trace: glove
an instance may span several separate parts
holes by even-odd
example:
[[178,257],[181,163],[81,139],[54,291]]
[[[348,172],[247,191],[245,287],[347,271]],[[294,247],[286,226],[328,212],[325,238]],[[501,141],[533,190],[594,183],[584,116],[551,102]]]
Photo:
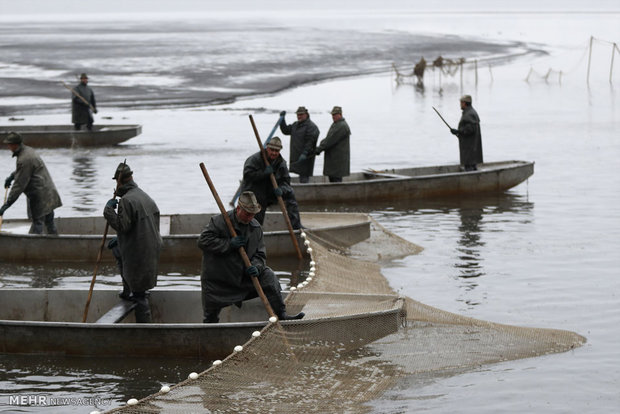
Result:
[[107,245],[108,249],[112,249],[118,245],[118,238],[116,237],[112,237],[114,238],[111,238]]
[[259,271],[257,267],[252,265],[253,266],[249,266],[246,270],[246,274],[251,277],[258,277],[259,275]]
[[272,166],[270,165],[269,165],[265,167],[264,172],[265,175],[269,175],[273,173],[274,171]]
[[0,208],[0,216],[3,216],[4,212],[9,208],[9,206],[5,204],[3,204]]
[[307,156],[305,153],[302,153],[299,157],[297,161],[297,162],[301,162],[307,160],[308,157]]
[[12,173],[6,178],[4,187],[7,188],[9,188],[10,187],[12,182],[14,178],[14,173]]
[[451,128],[450,131],[453,135],[457,135],[459,133],[458,129]]
[[283,193],[283,191],[278,187],[274,189],[274,193],[276,197],[281,197]]
[[111,207],[112,209],[116,209],[118,202],[116,198],[112,198],[114,199],[110,199],[106,204],[106,207]]
[[96,108],[93,110],[94,114],[98,114],[96,113],[98,112]]
[[286,115],[286,111],[281,111],[280,114],[281,118],[282,117]]
[[321,149],[317,148],[315,151],[315,155],[317,155],[317,156],[322,152]]
[[235,236],[237,237],[233,237],[230,241],[230,244],[231,248],[236,250],[247,245],[248,239],[247,237],[243,236]]

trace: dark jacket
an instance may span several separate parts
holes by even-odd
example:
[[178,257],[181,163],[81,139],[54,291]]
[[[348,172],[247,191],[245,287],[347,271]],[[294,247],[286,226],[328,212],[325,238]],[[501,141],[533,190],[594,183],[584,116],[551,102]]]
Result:
[[[280,129],[283,134],[291,136],[290,151],[290,155],[289,159],[291,163],[290,171],[294,172],[302,176],[312,176],[314,166],[315,158],[313,157],[316,147],[317,140],[320,132],[317,126],[309,118],[301,122],[297,121],[290,125],[286,125],[284,121],[280,124]],[[299,157],[304,153],[308,159],[298,162]]]
[[33,218],[39,218],[45,216],[62,205],[60,197],[49,173],[44,163],[32,147],[22,144],[13,155],[16,159],[16,169],[14,173],[14,180],[7,198],[6,204],[9,206],[13,204],[23,192],[28,199],[29,216]]
[[[258,202],[265,208],[269,205],[277,203],[277,199],[274,193],[274,189],[269,175],[263,173],[266,167],[262,157],[261,152],[257,152],[248,158],[244,164],[243,177],[243,191],[250,191],[254,192]],[[278,186],[285,194],[293,191],[290,185],[290,174],[285,161],[280,154],[271,164]]]
[[325,138],[320,143],[317,149],[325,152],[324,161],[323,175],[333,177],[342,177],[350,175],[350,147],[349,140],[351,132],[349,127],[344,118],[332,124]]
[[[93,118],[91,112],[90,107],[79,98],[72,93],[72,123],[86,124],[92,122]],[[85,99],[96,110],[96,106],[95,95],[92,89],[87,85],[81,83],[72,89]]]
[[[198,246],[203,252],[201,277],[203,290],[203,296],[208,303],[223,307],[244,300],[249,293],[255,291],[251,278],[245,274],[245,264],[237,249],[230,247],[231,236],[223,216],[221,214],[213,217],[200,235],[198,241]],[[266,252],[262,229],[259,223],[254,219],[248,224],[239,223],[233,210],[227,212],[237,234],[249,238],[245,249],[250,262],[262,273],[266,266]]]
[[132,292],[142,292],[157,286],[157,269],[162,243],[162,239],[159,231],[160,213],[156,204],[133,180],[119,187],[117,194],[121,197],[118,207],[118,214],[112,207],[106,206],[104,210],[104,216],[112,228],[117,232],[118,242],[121,253],[123,270],[122,275],[129,285]]
[[460,165],[475,165],[483,162],[483,158],[481,138],[480,120],[476,111],[471,107],[466,107],[462,112],[462,116],[459,122],[458,130],[460,161]]

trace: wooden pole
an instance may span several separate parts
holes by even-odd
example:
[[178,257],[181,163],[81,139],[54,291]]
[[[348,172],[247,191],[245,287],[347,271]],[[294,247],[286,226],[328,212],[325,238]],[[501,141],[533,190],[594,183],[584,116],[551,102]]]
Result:
[[615,42],[612,46],[612,53],[610,69],[609,82],[611,85],[612,81],[613,70],[614,60],[615,50],[617,46],[616,47],[616,43]]
[[[4,200],[3,204],[6,204],[7,197],[8,195],[8,191],[9,189],[8,186],[5,190]],[[0,229],[1,227],[3,222],[3,218],[1,215],[0,217]]]
[[[216,202],[229,230],[232,238],[237,236],[236,232],[224,207],[221,200],[204,164],[205,163],[199,163],[200,167]],[[271,306],[267,299],[257,278],[255,277],[251,277],[252,282],[270,317],[275,315]],[[240,247],[239,252],[246,268],[251,266],[251,263],[244,248],[245,247]]]
[[[84,310],[82,322],[84,323],[86,322],[93,291],[96,279],[99,264],[102,258],[104,248],[107,235],[109,228],[109,224],[106,219],[106,222],[102,239],[98,253],[92,278],[87,299]],[[121,184],[121,180],[122,170],[118,175],[116,180],[117,182],[117,186],[114,192],[113,196],[115,199],[118,189]],[[123,165],[126,165],[126,160],[124,160]]]
[[589,55],[587,69],[587,78],[586,80],[588,85],[589,83],[590,69],[591,65],[592,47],[594,39],[592,35],[590,39],[589,50]]
[[[298,259],[302,260],[303,256],[298,243],[297,238],[292,227],[284,202],[281,196],[277,196],[278,202],[288,228],[292,241],[297,253]],[[249,118],[251,123],[262,155],[265,166],[269,166],[270,163],[267,157],[265,149],[262,143],[257,129],[252,116],[250,113]],[[277,182],[273,173],[271,173],[270,177],[274,191],[278,186]]]
[[72,94],[79,98],[82,101],[87,105],[88,105],[91,110],[91,111],[95,112],[95,110],[93,106],[83,97],[80,95],[72,88],[68,85],[66,83],[62,82],[63,86],[72,92]]

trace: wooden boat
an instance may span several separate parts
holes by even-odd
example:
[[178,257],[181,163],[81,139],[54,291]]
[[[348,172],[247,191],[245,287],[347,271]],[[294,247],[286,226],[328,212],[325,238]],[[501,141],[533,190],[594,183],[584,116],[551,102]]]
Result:
[[[241,308],[233,306],[222,309],[219,324],[202,324],[201,290],[152,290],[150,299],[154,324],[136,324],[132,313],[119,323],[96,323],[120,301],[117,290],[94,290],[90,305],[87,323],[81,323],[88,290],[52,289],[0,289],[0,354],[39,354],[108,357],[187,357],[211,360],[222,359],[231,353],[236,345],[245,344],[251,337],[252,333],[266,326],[268,316],[259,298],[244,302]],[[308,300],[301,301],[304,305],[288,308],[292,313],[303,309],[307,316],[303,320],[281,322],[294,335],[311,327],[318,337],[313,339],[360,344],[360,340],[371,341],[397,331],[404,315],[403,300],[391,295],[334,294],[333,293],[307,294]],[[312,305],[313,297],[323,303],[328,299],[338,309],[346,309],[345,316],[329,317],[321,307]],[[363,305],[370,303],[383,305],[375,308],[384,310],[370,312]],[[379,332],[366,333],[368,324],[383,327]],[[361,318],[364,322],[350,323]]]
[[[35,235],[26,234],[31,224],[27,219],[10,219],[4,221],[0,233],[0,261],[25,262],[94,262],[100,247],[105,224],[104,217],[74,217],[56,219],[59,236]],[[208,224],[212,214],[180,214],[160,217],[160,230],[163,240],[160,262],[200,261],[202,253],[197,247],[197,238],[202,229]],[[301,213],[302,224],[315,234],[329,241],[344,246],[349,246],[367,239],[370,235],[370,220],[368,215],[360,213],[317,213]],[[268,212],[263,226],[268,257],[291,255],[295,252],[290,236],[281,213]],[[109,249],[105,247],[102,262],[113,262],[114,258]],[[303,241],[297,232],[299,245],[303,247]],[[109,238],[115,234],[110,227]]]
[[73,125],[48,125],[26,126],[22,125],[8,126],[0,126],[0,140],[4,140],[7,134],[12,131],[20,133],[25,144],[37,148],[87,147],[116,145],[140,134],[142,129],[141,125],[116,125],[94,124],[92,131],[84,130],[75,131]]
[[384,170],[380,171],[369,170],[352,174],[344,178],[342,183],[330,183],[327,177],[319,176],[312,176],[309,183],[300,184],[296,178],[291,179],[297,201],[302,205],[336,205],[344,203],[353,204],[446,197],[464,197],[476,194],[505,191],[521,183],[534,173],[534,163],[523,161],[504,161],[480,164],[477,171],[462,171],[460,165],[451,165]]

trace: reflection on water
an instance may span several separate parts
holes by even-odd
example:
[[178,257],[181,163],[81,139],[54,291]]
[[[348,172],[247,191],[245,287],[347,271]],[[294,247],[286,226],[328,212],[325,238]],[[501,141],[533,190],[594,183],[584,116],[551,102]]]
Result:
[[[449,273],[457,282],[457,286],[467,292],[474,290],[479,285],[479,278],[496,275],[486,271],[484,265],[486,256],[499,247],[495,244],[497,236],[514,230],[515,223],[528,223],[531,219],[533,204],[527,200],[527,196],[508,192],[503,194],[481,195],[474,198],[449,198],[393,203],[372,214],[381,224],[398,234],[411,235],[411,239],[424,245],[427,254],[432,258],[441,257],[441,263],[431,263],[437,270],[432,273],[441,274],[448,269],[454,269],[457,273]],[[460,300],[470,305],[477,305],[478,301],[466,293]],[[419,264],[427,269],[431,265]],[[435,242],[441,243],[434,247]],[[451,239],[455,244],[450,244]]]
[[[209,367],[210,361],[194,359],[157,359],[103,358],[95,359],[91,358],[36,356],[0,355],[0,411],[15,412],[42,412],[47,413],[90,412],[95,409],[103,411],[118,407],[131,398],[141,398],[146,394],[155,393],[164,385],[171,385],[186,379],[189,373],[202,371]],[[28,406],[15,406],[10,397],[42,395],[41,404]],[[79,403],[70,399],[82,399]]]
[[73,210],[83,213],[90,213],[98,210],[95,206],[93,188],[96,188],[97,173],[92,156],[86,154],[81,154],[73,157],[73,167],[72,174],[70,178],[73,184],[71,192],[73,199],[72,206]]

